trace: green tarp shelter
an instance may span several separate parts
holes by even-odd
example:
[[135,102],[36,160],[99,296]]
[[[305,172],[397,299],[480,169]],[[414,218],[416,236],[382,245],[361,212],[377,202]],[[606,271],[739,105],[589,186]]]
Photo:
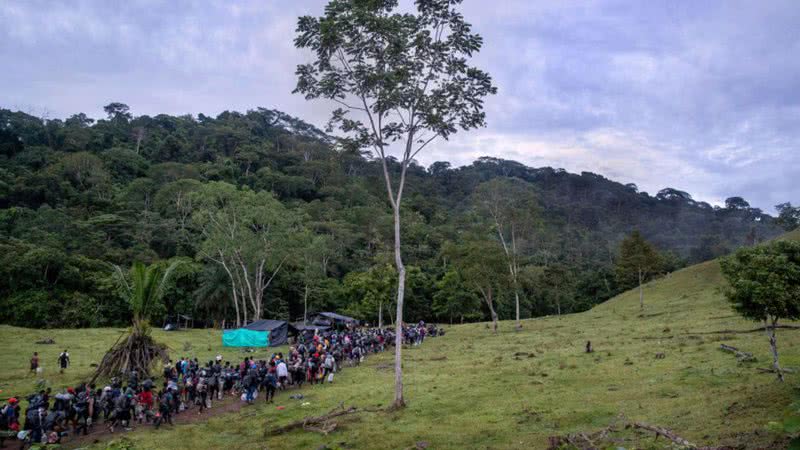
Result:
[[225,330],[222,335],[223,346],[232,347],[265,347],[269,346],[269,331],[261,331],[251,330],[243,328],[231,330]]

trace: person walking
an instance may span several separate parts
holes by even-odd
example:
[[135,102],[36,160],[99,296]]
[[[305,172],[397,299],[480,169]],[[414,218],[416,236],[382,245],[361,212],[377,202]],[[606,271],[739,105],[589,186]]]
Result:
[[33,355],[30,360],[30,372],[28,373],[32,373],[35,375],[37,374],[39,367],[39,359],[38,352],[34,352]]
[[58,360],[58,361],[60,368],[60,373],[63,374],[65,370],[66,370],[70,363],[70,357],[67,349],[66,349],[59,355]]

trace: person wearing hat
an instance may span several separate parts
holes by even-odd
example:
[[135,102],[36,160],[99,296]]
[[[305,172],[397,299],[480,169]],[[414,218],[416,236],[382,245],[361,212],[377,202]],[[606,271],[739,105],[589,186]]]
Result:
[[0,411],[0,447],[3,447],[5,438],[13,435],[20,430],[18,420],[20,407],[17,398],[13,397],[8,399],[7,403]]

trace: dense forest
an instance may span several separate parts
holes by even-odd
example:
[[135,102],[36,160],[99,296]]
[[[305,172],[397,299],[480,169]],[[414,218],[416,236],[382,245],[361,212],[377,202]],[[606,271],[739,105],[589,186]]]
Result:
[[[261,317],[302,320],[305,311],[337,310],[371,322],[392,322],[395,275],[392,263],[392,222],[380,165],[362,150],[352,148],[303,121],[274,110],[261,109],[208,116],[134,116],[124,103],[106,105],[106,118],[96,121],[81,113],[64,120],[48,120],[0,108],[0,322],[30,327],[90,327],[129,323],[131,313],[117,283],[115,265],[179,263],[156,317],[192,316],[197,324],[239,323]],[[450,321],[488,319],[490,312],[484,300],[487,290],[500,318],[513,318],[514,296],[519,295],[522,317],[581,311],[636,284],[619,271],[620,243],[637,229],[660,255],[653,277],[780,234],[782,221],[751,207],[742,197],[731,197],[723,207],[696,201],[688,193],[668,187],[653,195],[592,173],[571,174],[562,169],[528,167],[515,162],[485,156],[462,168],[443,162],[409,168],[402,248],[408,265],[406,320]],[[797,210],[784,203],[787,217],[798,217]]]

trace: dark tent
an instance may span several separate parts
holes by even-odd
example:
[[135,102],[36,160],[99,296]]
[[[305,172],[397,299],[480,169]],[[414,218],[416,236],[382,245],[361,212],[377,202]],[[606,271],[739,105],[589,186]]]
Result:
[[297,332],[306,338],[306,339],[310,339],[317,331],[321,333],[330,329],[330,327],[328,326],[309,324],[305,324],[302,322],[296,322],[291,325],[299,331]]
[[291,325],[300,332],[307,331],[311,331],[312,333],[317,330],[321,331],[327,331],[330,327],[322,325],[318,325],[310,324],[307,325],[302,322],[296,322]]
[[315,315],[315,319],[313,321],[314,325],[328,326],[339,325],[345,325],[349,324],[358,325],[359,321],[351,317],[342,315],[336,313],[330,312],[322,312]]
[[253,322],[243,327],[245,329],[253,331],[269,331],[269,346],[278,346],[287,344],[289,334],[295,334],[297,330],[294,326],[290,325],[285,321],[265,319]]

